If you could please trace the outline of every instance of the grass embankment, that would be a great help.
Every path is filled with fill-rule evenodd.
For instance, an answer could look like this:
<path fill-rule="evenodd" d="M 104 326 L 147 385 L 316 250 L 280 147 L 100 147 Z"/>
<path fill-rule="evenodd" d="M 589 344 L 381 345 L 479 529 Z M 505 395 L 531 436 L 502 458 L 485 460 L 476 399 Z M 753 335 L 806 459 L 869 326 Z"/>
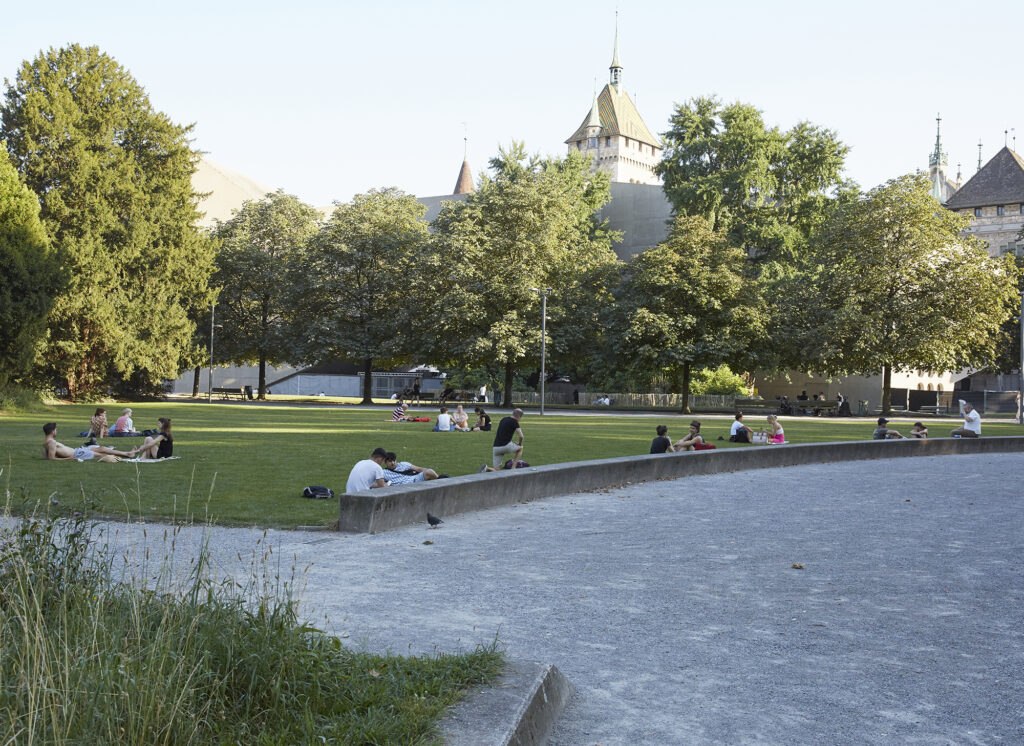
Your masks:
<path fill-rule="evenodd" d="M 285 527 L 328 524 L 337 519 L 337 500 L 309 501 L 299 497 L 305 485 L 325 485 L 341 493 L 352 465 L 378 446 L 397 452 L 402 459 L 454 475 L 471 473 L 490 459 L 493 433 L 432 433 L 432 423 L 391 423 L 388 411 L 180 402 L 134 404 L 134 418 L 137 428 L 155 428 L 158 415 L 173 418 L 176 461 L 141 465 L 43 461 L 41 425 L 48 420 L 58 421 L 58 438 L 70 446 L 82 443 L 76 435 L 86 427 L 95 405 L 63 405 L 36 412 L 0 415 L 0 466 L 5 468 L 13 493 L 20 498 L 84 495 L 107 516 Z M 590 416 L 544 415 L 528 411 L 522 423 L 526 437 L 524 459 L 532 465 L 645 454 L 657 424 L 666 424 L 674 440 L 686 434 L 690 416 L 668 415 L 641 417 L 604 414 Z M 806 417 L 783 419 L 788 441 L 796 443 L 868 439 L 875 421 Z M 732 418 L 704 419 L 703 434 L 720 447 L 737 447 L 717 436 L 727 436 Z M 1020 425 L 982 421 L 987 436 L 1024 434 Z M 928 420 L 933 435 L 946 436 L 957 421 Z M 125 438 L 103 442 L 126 450 L 141 440 Z M 907 430 L 912 419 L 898 418 L 889 427 Z M 764 423 L 764 418 L 750 415 L 745 422 L 755 428 Z M 436 407 L 409 411 L 433 417 Z M 107 407 L 112 414 L 121 407 Z"/>
<path fill-rule="evenodd" d="M 27 519 L 0 532 L 0 708 L 0 741 L 6 743 L 89 744 L 112 743 L 155 744 L 436 743 L 435 720 L 467 687 L 493 679 L 503 662 L 494 647 L 465 654 L 414 658 L 353 653 L 335 639 L 298 622 L 287 584 L 267 584 L 268 570 L 243 583 L 213 581 L 204 570 L 208 565 L 201 554 L 190 577 L 174 586 L 163 571 L 142 590 L 136 584 L 120 582 L 119 560 L 114 560 L 81 517 L 69 518 Z"/>

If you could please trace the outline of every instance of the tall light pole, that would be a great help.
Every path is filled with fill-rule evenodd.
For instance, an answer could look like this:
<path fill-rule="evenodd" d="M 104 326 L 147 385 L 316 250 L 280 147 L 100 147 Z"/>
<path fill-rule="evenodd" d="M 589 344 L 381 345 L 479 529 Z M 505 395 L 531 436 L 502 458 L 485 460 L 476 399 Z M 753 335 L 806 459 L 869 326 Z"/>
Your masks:
<path fill-rule="evenodd" d="M 540 403 L 539 414 L 544 416 L 546 373 L 546 302 L 548 294 L 553 289 L 549 287 L 529 289 L 536 292 L 541 296 L 542 304 L 542 330 L 541 351 L 542 355 L 540 381 Z"/>
<path fill-rule="evenodd" d="M 1022 292 L 1021 299 L 1020 332 L 1021 337 L 1020 358 L 1018 401 L 1018 424 L 1024 425 L 1024 292 Z"/>
<path fill-rule="evenodd" d="M 211 316 L 210 333 L 209 356 L 208 390 L 208 403 L 212 403 L 213 375 L 213 356 L 214 334 L 214 325 L 215 303 L 211 301 Z"/>

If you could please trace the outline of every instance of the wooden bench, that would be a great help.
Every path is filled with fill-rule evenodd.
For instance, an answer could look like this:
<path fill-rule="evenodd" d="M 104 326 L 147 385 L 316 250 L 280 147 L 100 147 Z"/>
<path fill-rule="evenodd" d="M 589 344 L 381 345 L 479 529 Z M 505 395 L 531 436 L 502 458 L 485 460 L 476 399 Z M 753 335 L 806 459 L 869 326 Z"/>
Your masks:
<path fill-rule="evenodd" d="M 240 400 L 245 400 L 245 389 L 242 387 L 214 387 L 212 390 L 212 394 L 218 395 L 223 399 L 229 399 L 233 396 L 238 396 Z"/>
<path fill-rule="evenodd" d="M 921 412 L 937 415 L 947 415 L 949 408 L 945 405 L 923 405 L 919 408 Z"/>
<path fill-rule="evenodd" d="M 744 399 L 736 398 L 735 403 L 737 413 L 741 412 L 746 413 L 754 411 L 759 411 L 771 413 L 778 413 L 780 404 L 779 400 L 755 399 Z"/>
<path fill-rule="evenodd" d="M 421 402 L 431 402 L 436 401 L 438 392 L 436 391 L 422 391 L 417 398 Z M 416 401 L 417 397 L 414 395 L 410 401 Z"/>

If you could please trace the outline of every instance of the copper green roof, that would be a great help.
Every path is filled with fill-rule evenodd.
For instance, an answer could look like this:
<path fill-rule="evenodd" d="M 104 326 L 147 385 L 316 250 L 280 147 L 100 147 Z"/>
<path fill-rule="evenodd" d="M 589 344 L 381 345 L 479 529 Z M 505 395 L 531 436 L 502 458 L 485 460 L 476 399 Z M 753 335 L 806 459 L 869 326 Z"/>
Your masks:
<path fill-rule="evenodd" d="M 597 98 L 597 105 L 601 126 L 599 137 L 621 135 L 659 148 L 663 147 L 659 139 L 650 132 L 632 101 L 625 91 L 617 91 L 612 85 L 607 84 Z M 590 111 L 581 125 L 565 142 L 570 143 L 586 139 L 586 128 L 590 118 Z"/>

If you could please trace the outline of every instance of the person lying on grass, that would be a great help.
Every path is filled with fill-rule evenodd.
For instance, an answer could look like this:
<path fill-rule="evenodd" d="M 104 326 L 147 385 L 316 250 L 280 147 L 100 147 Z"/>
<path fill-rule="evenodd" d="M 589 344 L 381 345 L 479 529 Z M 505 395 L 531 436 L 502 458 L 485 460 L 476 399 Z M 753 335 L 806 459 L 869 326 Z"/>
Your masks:
<path fill-rule="evenodd" d="M 383 466 L 385 478 L 392 486 L 437 479 L 439 475 L 432 469 L 412 465 L 410 462 L 397 462 L 397 455 L 393 452 L 387 452 L 385 456 Z"/>
<path fill-rule="evenodd" d="M 140 458 L 150 460 L 171 458 L 173 454 L 173 438 L 171 430 L 171 419 L 162 417 L 157 419 L 159 424 L 159 434 L 153 437 L 147 436 L 142 445 L 138 450 Z"/>
<path fill-rule="evenodd" d="M 130 452 L 119 451 L 95 444 L 93 440 L 80 447 L 72 448 L 61 443 L 56 440 L 57 423 L 50 422 L 43 425 L 44 439 L 43 448 L 45 460 L 77 460 L 81 461 L 92 460 L 111 463 L 119 461 L 123 458 L 133 458 L 139 449 L 134 447 Z"/>

